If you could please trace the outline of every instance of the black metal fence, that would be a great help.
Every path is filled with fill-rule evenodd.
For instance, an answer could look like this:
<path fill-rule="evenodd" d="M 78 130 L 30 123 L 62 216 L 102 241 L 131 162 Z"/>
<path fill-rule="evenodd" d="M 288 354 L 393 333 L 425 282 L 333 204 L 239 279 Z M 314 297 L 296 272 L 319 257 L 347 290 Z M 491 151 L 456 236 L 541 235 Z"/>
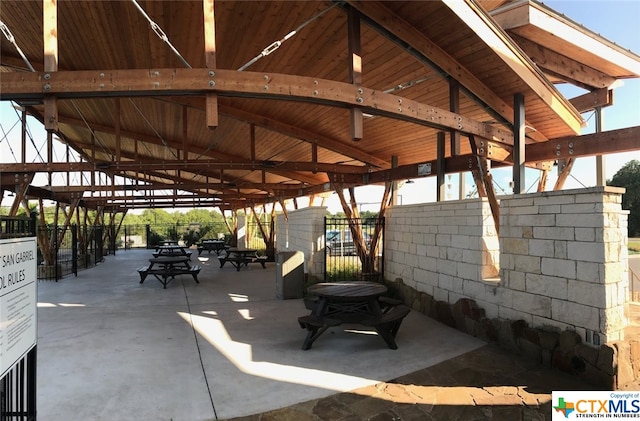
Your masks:
<path fill-rule="evenodd" d="M 371 245 L 377 225 L 380 224 L 380 232 L 378 244 L 373 253 L 368 252 L 364 255 L 359 255 L 353 239 L 347 218 L 325 218 L 325 272 L 324 277 L 325 281 L 335 282 L 361 280 L 381 281 L 384 270 L 384 218 L 380 221 L 376 218 L 363 218 L 356 221 L 361 227 L 364 241 L 368 251 L 371 250 Z"/>
<path fill-rule="evenodd" d="M 35 346 L 0 379 L 0 421 L 27 421 L 36 420 L 36 387 L 37 383 L 36 378 L 37 346 Z M 35 236 L 35 216 L 30 217 L 0 217 L 1 238 L 15 238 Z"/>
<path fill-rule="evenodd" d="M 118 244 L 123 244 L 126 249 L 139 247 L 146 248 L 153 248 L 161 244 L 162 241 L 171 240 L 180 242 L 188 246 L 199 243 L 203 239 L 218 239 L 229 240 L 230 236 L 228 229 L 223 221 L 218 223 L 199 223 L 177 224 L 162 224 L 130 225 L 124 226 L 120 231 L 120 236 L 118 239 Z"/>
<path fill-rule="evenodd" d="M 68 228 L 51 226 L 37 228 L 39 241 L 38 248 L 38 268 L 37 275 L 39 280 L 58 280 L 67 275 L 73 274 L 77 275 L 78 270 L 92 267 L 103 260 L 105 254 L 115 254 L 114 235 L 114 227 L 96 226 L 82 226 L 72 225 Z"/>

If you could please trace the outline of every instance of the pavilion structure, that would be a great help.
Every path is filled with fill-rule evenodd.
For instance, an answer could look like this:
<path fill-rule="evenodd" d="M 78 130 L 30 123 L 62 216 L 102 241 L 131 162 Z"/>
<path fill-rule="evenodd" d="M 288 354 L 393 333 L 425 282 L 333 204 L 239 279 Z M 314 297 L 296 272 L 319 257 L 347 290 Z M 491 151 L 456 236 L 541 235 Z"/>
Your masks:
<path fill-rule="evenodd" d="M 623 223 L 601 229 L 602 219 L 620 221 L 619 192 L 605 189 L 578 193 L 568 200 L 552 190 L 561 190 L 576 158 L 640 150 L 640 126 L 604 131 L 601 111 L 611 105 L 620 80 L 640 77 L 640 57 L 534 0 L 324 1 L 131 0 L 127 1 L 3 0 L 0 10 L 0 101 L 12 101 L 22 120 L 21 139 L 8 138 L 16 159 L 3 156 L 0 165 L 0 188 L 14 194 L 10 216 L 33 200 L 55 200 L 68 226 L 81 209 L 97 210 L 96 223 L 115 223 L 116 217 L 136 208 L 206 207 L 237 215 L 238 210 L 280 206 L 287 220 L 287 205 L 302 197 L 316 198 L 336 191 L 349 218 L 357 221 L 358 211 L 352 188 L 372 184 L 385 185 L 380 216 L 393 204 L 399 180 L 436 176 L 439 202 L 443 202 L 447 174 L 472 172 L 482 204 L 469 206 L 480 223 L 466 227 L 469 231 L 488 224 L 481 211 L 487 203 L 494 249 L 507 264 L 492 271 L 503 277 L 491 286 L 487 277 L 492 266 L 484 260 L 486 232 L 477 233 L 475 253 L 468 253 L 469 236 L 456 239 L 460 257 L 472 254 L 482 261 L 471 268 L 468 262 L 442 263 L 437 253 L 421 280 L 413 273 L 410 281 L 417 291 L 452 305 L 472 288 L 481 295 L 465 295 L 499 316 L 520 317 L 516 295 L 530 303 L 528 317 L 534 323 L 550 320 L 588 335 L 594 346 L 594 332 L 605 341 L 621 338 L 624 322 L 611 320 L 623 312 L 622 286 L 606 281 L 623 273 L 621 267 L 609 265 L 610 249 L 620 250 Z M 567 287 L 575 286 L 576 295 L 566 294 L 565 301 L 594 309 L 586 327 L 581 320 L 548 318 L 540 312 L 561 313 L 569 307 L 545 290 L 522 296 L 528 274 L 548 270 L 557 266 Z M 404 277 L 411 261 L 425 265 L 434 244 L 414 244 L 416 226 L 395 224 L 403 239 L 392 244 L 388 276 Z M 451 213 L 467 206 L 438 204 L 419 213 L 446 237 L 463 229 Z M 500 200 L 494 191 L 491 168 L 512 167 L 514 197 Z M 554 208 L 553 225 L 571 223 L 574 213 L 583 213 L 589 227 L 572 227 L 570 245 L 540 215 Z M 28 115 L 37 118 L 47 131 L 45 147 L 33 157 L 26 124 Z M 535 207 L 523 199 L 525 167 L 541 171 Z M 545 244 L 564 244 L 559 256 L 530 256 L 540 243 L 534 233 L 545 232 Z M 583 135 L 583 113 L 596 110 L 596 133 Z M 578 86 L 586 93 L 567 99 L 555 86 L 562 83 Z M 415 212 L 393 206 L 388 212 L 410 222 Z M 352 222 L 352 232 L 360 254 L 366 254 L 362 234 Z M 69 151 L 62 160 L 54 158 L 54 143 L 60 141 Z M 547 173 L 557 167 L 560 173 L 555 186 L 546 186 Z M 513 306 L 493 302 L 502 290 Z M 597 166 L 598 184 L 605 186 L 604 170 Z M 52 183 L 55 173 L 62 173 L 66 183 Z M 459 269 L 455 274 L 442 273 L 443 267 Z M 596 219 L 588 212 L 605 209 Z M 606 295 L 607 303 L 589 301 Z M 589 283 L 589 297 L 579 296 Z M 34 183 L 40 173 L 48 182 Z M 308 226 L 308 217 L 296 217 Z M 603 241 L 601 232 L 613 233 Z"/>
<path fill-rule="evenodd" d="M 51 199 L 72 210 L 81 207 L 119 214 L 140 207 L 215 207 L 231 211 L 310 196 L 361 185 L 386 183 L 413 178 L 435 176 L 442 191 L 446 174 L 471 170 L 481 195 L 491 198 L 496 219 L 499 213 L 491 180 L 490 167 L 513 166 L 514 193 L 524 192 L 524 167 L 535 167 L 543 173 L 538 191 L 546 190 L 544 174 L 560 163 L 561 176 L 553 189 L 560 189 L 575 158 L 638 149 L 638 127 L 580 136 L 583 112 L 612 105 L 615 81 L 640 76 L 640 57 L 534 1 L 452 1 L 415 2 L 339 1 L 334 2 L 148 1 L 139 0 L 94 2 L 5 0 L 0 15 L 2 23 L 0 99 L 13 102 L 21 114 L 37 117 L 48 131 L 46 148 L 32 160 L 25 128 L 20 140 L 10 139 L 17 156 L 12 163 L 5 156 L 0 166 L 2 191 L 15 192 L 12 215 L 26 199 Z M 78 182 L 61 185 L 31 183 L 37 173 L 79 174 Z M 565 82 L 584 88 L 587 94 L 567 99 L 553 86 Z M 53 159 L 54 141 L 65 143 L 80 159 Z"/>

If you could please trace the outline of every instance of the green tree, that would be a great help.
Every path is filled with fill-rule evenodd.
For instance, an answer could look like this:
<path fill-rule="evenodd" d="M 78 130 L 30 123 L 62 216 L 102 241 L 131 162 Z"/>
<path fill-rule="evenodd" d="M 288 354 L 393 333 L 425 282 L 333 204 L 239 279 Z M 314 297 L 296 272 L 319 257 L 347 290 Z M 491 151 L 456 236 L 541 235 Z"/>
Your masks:
<path fill-rule="evenodd" d="M 622 208 L 629 211 L 628 224 L 628 237 L 635 237 L 640 236 L 640 162 L 636 160 L 632 160 L 624 165 L 613 177 L 613 178 L 606 183 L 611 186 L 624 187 L 627 191 L 623 194 L 622 201 Z"/>

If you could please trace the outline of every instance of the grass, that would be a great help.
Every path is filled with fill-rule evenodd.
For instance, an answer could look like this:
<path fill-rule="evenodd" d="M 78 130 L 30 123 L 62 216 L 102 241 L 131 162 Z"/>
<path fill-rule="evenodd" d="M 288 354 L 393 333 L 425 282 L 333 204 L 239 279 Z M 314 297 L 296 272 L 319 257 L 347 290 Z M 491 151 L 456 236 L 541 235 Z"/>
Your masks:
<path fill-rule="evenodd" d="M 628 241 L 628 248 L 629 254 L 640 254 L 640 238 L 629 238 Z"/>

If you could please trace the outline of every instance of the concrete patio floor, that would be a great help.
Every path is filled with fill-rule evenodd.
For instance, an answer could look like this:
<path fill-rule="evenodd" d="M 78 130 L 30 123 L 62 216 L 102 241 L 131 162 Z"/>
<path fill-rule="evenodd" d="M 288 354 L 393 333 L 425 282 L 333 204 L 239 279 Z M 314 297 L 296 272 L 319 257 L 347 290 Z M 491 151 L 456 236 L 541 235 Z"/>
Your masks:
<path fill-rule="evenodd" d="M 376 393 L 381 384 L 402 377 L 415 381 L 416 373 L 451 362 L 459 365 L 460 358 L 472 355 L 476 366 L 483 367 L 487 347 L 484 342 L 450 328 L 413 310 L 404 321 L 397 337 L 399 349 L 389 350 L 382 339 L 355 326 L 350 331 L 343 326 L 326 332 L 308 352 L 300 350 L 306 332 L 298 326 L 297 317 L 308 313 L 301 299 L 276 300 L 275 263 L 268 263 L 266 269 L 254 264 L 237 272 L 231 265 L 220 269 L 216 255 L 193 256 L 203 267 L 198 285 L 187 275 L 180 276 L 163 289 L 161 283 L 150 277 L 141 285 L 135 268 L 145 265 L 152 252 L 148 250 L 119 251 L 96 267 L 58 281 L 38 282 L 38 418 L 44 420 L 210 420 L 243 417 L 258 419 L 265 413 L 265 419 L 284 419 L 282 408 L 308 408 L 308 419 L 375 419 L 368 415 L 341 417 L 311 413 L 315 405 L 354 390 Z M 531 402 L 549 401 L 555 383 L 544 382 L 547 387 Z M 585 389 L 579 382 L 562 378 L 563 391 Z M 504 354 L 496 352 L 502 366 L 509 370 Z M 491 385 L 500 384 L 493 374 Z M 292 419 L 299 419 L 301 412 L 297 411 Z M 479 374 L 474 383 L 483 383 Z"/>

